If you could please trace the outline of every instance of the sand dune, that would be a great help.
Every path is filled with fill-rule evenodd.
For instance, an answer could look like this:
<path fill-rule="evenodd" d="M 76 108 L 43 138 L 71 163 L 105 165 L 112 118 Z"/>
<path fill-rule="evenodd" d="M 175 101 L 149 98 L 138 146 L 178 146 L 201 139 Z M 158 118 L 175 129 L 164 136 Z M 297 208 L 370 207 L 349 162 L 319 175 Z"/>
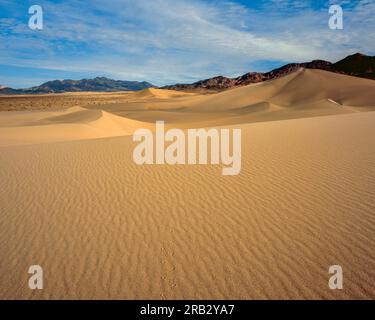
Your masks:
<path fill-rule="evenodd" d="M 276 298 L 309 299 L 375 298 L 373 283 L 375 276 L 375 149 L 369 139 L 375 135 L 375 113 L 358 113 L 346 115 L 242 125 L 244 146 L 242 174 L 237 177 L 226 178 L 220 175 L 221 168 L 206 166 L 166 166 L 138 167 L 131 160 L 133 145 L 130 137 L 17 147 L 3 147 L 0 154 L 1 202 L 0 238 L 2 262 L 0 266 L 1 298 L 67 298 L 222 299 Z M 45 271 L 45 289 L 37 293 L 27 289 L 27 267 L 32 264 L 41 264 Z M 345 269 L 344 291 L 331 291 L 328 287 L 328 266 L 339 263 Z"/>
<path fill-rule="evenodd" d="M 301 69 L 294 74 L 272 81 L 212 94 L 190 94 L 152 89 L 134 93 L 88 96 L 84 94 L 33 98 L 33 105 L 41 104 L 43 110 L 0 112 L 0 299 L 226 299 L 322 299 L 375 298 L 375 143 L 375 112 L 362 112 L 375 110 L 375 82 L 321 71 Z M 138 166 L 131 160 L 135 145 L 130 135 L 138 128 L 152 128 L 154 120 L 166 120 L 171 126 L 188 127 L 222 126 L 242 129 L 242 170 L 239 176 L 225 177 L 221 175 L 221 166 Z M 344 291 L 333 291 L 328 288 L 328 267 L 337 264 L 344 268 Z M 28 267 L 36 264 L 43 266 L 45 289 L 38 291 L 28 289 Z M 24 108 L 27 97 L 22 97 L 19 104 Z M 59 108 L 47 108 L 55 101 Z M 17 109 L 15 97 L 11 109 Z M 84 103 L 86 96 L 90 105 Z"/>
<path fill-rule="evenodd" d="M 192 93 L 190 93 L 179 91 L 169 90 L 163 89 L 149 88 L 138 92 L 132 93 L 129 98 L 139 97 L 144 98 L 150 98 L 167 99 L 179 97 L 193 96 L 196 94 Z"/>
<path fill-rule="evenodd" d="M 50 138 L 42 141 L 58 141 L 105 137 L 131 134 L 138 127 L 150 126 L 158 120 L 163 120 L 172 125 L 187 128 L 193 126 L 201 127 L 239 124 L 349 113 L 375 110 L 375 81 L 352 77 L 319 70 L 300 69 L 296 72 L 284 77 L 275 80 L 233 89 L 219 93 L 213 94 L 183 93 L 171 90 L 164 90 L 151 88 L 138 92 L 119 94 L 109 93 L 111 97 L 122 97 L 119 101 L 107 104 L 104 98 L 107 94 L 94 94 L 90 99 L 99 99 L 97 104 L 93 103 L 84 108 L 75 106 L 71 108 L 53 112 L 49 110 L 24 113 L 13 113 L 0 117 L 0 132 L 4 138 L 0 138 L 0 145 L 4 145 L 4 139 L 8 145 L 17 130 L 15 142 L 20 141 L 24 135 L 28 143 L 38 140 L 38 131 L 44 137 L 47 130 L 56 131 L 53 127 L 44 127 L 48 125 L 59 124 L 58 131 L 69 131 L 66 136 L 54 132 Z M 80 93 L 75 95 L 66 95 L 66 99 L 76 97 L 80 103 L 85 94 Z M 110 126 L 110 130 L 105 129 L 105 122 Z M 74 128 L 64 128 L 65 125 L 74 126 Z M 48 95 L 39 99 L 49 99 Z M 76 130 L 78 135 L 73 135 Z"/>
<path fill-rule="evenodd" d="M 130 135 L 137 129 L 141 127 L 144 128 L 152 127 L 150 124 L 118 116 L 99 110 L 94 109 L 90 110 L 79 107 L 74 107 L 61 112 L 29 112 L 27 116 L 13 112 L 5 117 L 8 124 L 0 127 L 0 146 L 41 143 L 88 139 L 93 139 L 109 137 Z M 9 122 L 13 123 L 13 126 L 9 126 Z M 19 124 L 15 126 L 18 118 Z"/>
<path fill-rule="evenodd" d="M 341 75 L 319 70 L 300 69 L 296 72 L 284 77 L 275 80 L 233 89 L 215 94 L 192 94 L 185 96 L 181 96 L 177 99 L 167 98 L 171 93 L 166 94 L 164 99 L 153 99 L 99 106 L 98 108 L 120 115 L 143 121 L 150 122 L 161 119 L 175 124 L 186 123 L 190 126 L 195 123 L 200 125 L 205 123 L 211 125 L 236 124 L 299 118 L 375 110 L 375 81 Z"/>

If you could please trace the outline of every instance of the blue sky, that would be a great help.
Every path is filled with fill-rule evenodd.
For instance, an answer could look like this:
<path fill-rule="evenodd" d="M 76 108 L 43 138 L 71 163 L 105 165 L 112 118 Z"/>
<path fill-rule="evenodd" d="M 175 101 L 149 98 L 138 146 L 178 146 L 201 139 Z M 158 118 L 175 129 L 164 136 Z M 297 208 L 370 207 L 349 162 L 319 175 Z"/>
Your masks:
<path fill-rule="evenodd" d="M 107 76 L 115 79 L 149 81 L 157 85 L 194 81 L 218 75 L 237 76 L 250 71 L 266 71 L 289 62 L 301 62 L 319 58 L 334 61 L 356 52 L 375 55 L 375 0 L 340 1 L 306 0 L 247 0 L 104 0 L 76 0 L 56 1 L 36 0 L 30 1 L 0 0 L 0 85 L 15 87 L 29 87 L 54 79 L 76 79 Z M 328 25 L 328 8 L 330 4 L 341 4 L 344 10 L 344 30 L 329 30 Z M 44 29 L 39 31 L 28 29 L 28 8 L 35 4 L 41 5 L 44 11 Z"/>

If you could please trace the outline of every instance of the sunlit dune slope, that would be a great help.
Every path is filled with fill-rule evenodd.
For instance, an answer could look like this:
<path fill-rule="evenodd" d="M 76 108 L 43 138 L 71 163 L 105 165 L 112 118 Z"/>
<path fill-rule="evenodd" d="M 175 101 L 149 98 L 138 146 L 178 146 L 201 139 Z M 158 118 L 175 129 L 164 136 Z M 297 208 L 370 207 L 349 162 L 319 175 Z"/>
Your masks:
<path fill-rule="evenodd" d="M 5 116 L 6 120 L 5 124 L 11 122 L 14 126 L 4 125 L 0 128 L 0 146 L 8 145 L 27 144 L 52 142 L 63 141 L 101 138 L 108 137 L 129 135 L 139 128 L 146 128 L 151 127 L 150 124 L 122 117 L 103 111 L 94 109 L 90 110 L 79 107 L 74 107 L 62 112 L 30 112 L 26 115 L 13 112 Z M 16 123 L 18 117 L 20 122 Z"/>
<path fill-rule="evenodd" d="M 375 131 L 375 112 L 239 125 L 243 138 L 241 175 L 229 177 L 221 176 L 222 166 L 137 166 L 131 158 L 135 145 L 130 137 L 123 137 L 0 148 L 0 257 L 0 298 L 15 299 L 276 299 L 374 299 L 375 259 Z M 28 286 L 28 267 L 37 264 L 42 265 L 44 272 L 44 289 L 32 291 Z M 344 290 L 329 290 L 329 266 L 337 264 L 344 269 Z"/>

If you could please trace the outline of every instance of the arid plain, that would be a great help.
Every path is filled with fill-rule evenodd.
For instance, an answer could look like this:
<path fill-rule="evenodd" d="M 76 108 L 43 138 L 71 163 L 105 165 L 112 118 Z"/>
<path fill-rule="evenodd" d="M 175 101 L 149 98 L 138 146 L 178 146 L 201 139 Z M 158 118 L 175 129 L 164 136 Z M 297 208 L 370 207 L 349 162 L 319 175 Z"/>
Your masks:
<path fill-rule="evenodd" d="M 184 92 L 156 89 L 124 93 L 87 93 L 0 97 L 0 299 L 311 299 L 375 299 L 375 81 L 317 70 L 301 69 L 282 78 L 216 93 Z M 137 166 L 132 159 L 134 145 L 132 134 L 137 128 L 153 128 L 156 120 L 164 120 L 169 127 L 190 128 L 224 127 L 242 129 L 242 170 L 238 176 L 221 176 L 221 166 L 199 165 L 170 165 Z M 28 288 L 28 267 L 37 264 L 44 269 L 44 289 L 33 291 Z M 328 267 L 341 264 L 344 272 L 344 290 L 330 290 Z"/>

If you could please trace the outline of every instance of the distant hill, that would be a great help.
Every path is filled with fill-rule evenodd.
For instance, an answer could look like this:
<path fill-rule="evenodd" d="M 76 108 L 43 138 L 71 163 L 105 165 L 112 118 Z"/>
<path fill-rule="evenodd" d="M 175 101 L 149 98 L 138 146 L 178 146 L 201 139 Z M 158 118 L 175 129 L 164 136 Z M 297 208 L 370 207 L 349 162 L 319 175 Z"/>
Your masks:
<path fill-rule="evenodd" d="M 371 79 L 375 79 L 375 57 L 367 56 L 360 53 L 356 53 L 347 57 L 340 61 L 332 65 L 332 70 L 349 75 L 365 78 Z"/>
<path fill-rule="evenodd" d="M 176 84 L 163 87 L 163 89 L 180 90 L 192 91 L 199 90 L 221 90 L 275 79 L 289 74 L 301 68 L 312 69 L 318 69 L 349 75 L 371 79 L 375 79 L 375 57 L 372 57 L 357 53 L 342 60 L 334 64 L 328 61 L 320 60 L 316 60 L 304 63 L 291 63 L 266 73 L 250 72 L 236 78 L 231 78 L 220 76 L 203 80 L 190 84 Z"/>
<path fill-rule="evenodd" d="M 93 79 L 71 80 L 58 80 L 50 81 L 38 86 L 27 89 L 0 88 L 0 93 L 5 94 L 33 94 L 54 93 L 77 92 L 105 92 L 128 91 L 136 91 L 154 87 L 151 83 L 146 82 L 128 81 L 114 80 L 104 77 L 97 77 Z"/>

